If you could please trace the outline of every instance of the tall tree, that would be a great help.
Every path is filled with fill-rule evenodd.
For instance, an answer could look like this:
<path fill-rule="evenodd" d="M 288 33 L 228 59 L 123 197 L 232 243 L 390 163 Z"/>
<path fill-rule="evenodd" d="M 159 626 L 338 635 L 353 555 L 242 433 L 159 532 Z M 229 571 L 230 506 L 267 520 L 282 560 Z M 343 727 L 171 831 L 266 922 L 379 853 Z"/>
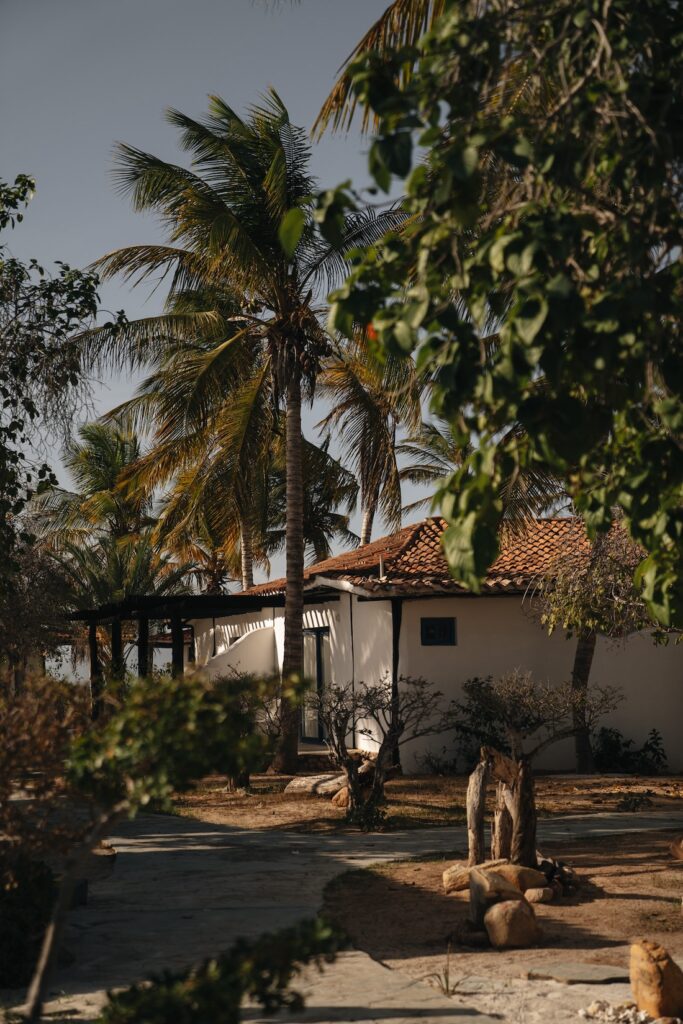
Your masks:
<path fill-rule="evenodd" d="M 379 134 L 370 147 L 370 168 L 380 189 L 390 189 L 393 175 L 405 180 L 412 229 L 387 239 L 387 259 L 377 260 L 377 246 L 360 262 L 333 305 L 332 325 L 351 335 L 357 323 L 372 323 L 384 348 L 408 353 L 418 348 L 417 364 L 434 370 L 434 410 L 458 426 L 463 445 L 476 436 L 477 445 L 440 493 L 442 508 L 451 526 L 443 538 L 454 573 L 475 591 L 498 550 L 502 480 L 543 463 L 567 482 L 572 499 L 593 537 L 609 528 L 614 507 L 620 507 L 625 527 L 646 553 L 636 572 L 651 613 L 667 626 L 683 618 L 683 463 L 680 456 L 682 275 L 681 124 L 677 116 L 683 82 L 675 7 L 663 0 L 636 5 L 622 0 L 570 12 L 563 0 L 523 8 L 509 0 L 451 6 L 411 55 L 397 51 L 360 60 L 353 70 L 356 94 L 380 116 Z M 354 199 L 343 189 L 321 197 L 321 226 Z M 483 341 L 492 314 L 499 319 L 499 346 L 488 352 Z M 419 63 L 409 81 L 401 81 L 401 69 L 413 58 Z"/>
<path fill-rule="evenodd" d="M 211 305 L 201 311 L 177 312 L 91 333 L 84 341 L 85 351 L 94 362 L 130 360 L 135 366 L 154 360 L 172 338 L 181 342 L 197 330 L 213 337 L 214 346 L 200 357 L 206 362 L 197 395 L 198 408 L 231 364 L 250 358 L 269 365 L 275 397 L 284 407 L 286 426 L 286 589 L 282 708 L 284 726 L 276 767 L 291 770 L 297 765 L 298 715 L 288 696 L 289 681 L 303 674 L 303 452 L 301 426 L 301 403 L 313 395 L 320 362 L 330 349 L 317 293 L 345 268 L 344 247 L 382 234 L 387 221 L 370 213 L 350 214 L 334 242 L 325 241 L 317 232 L 311 197 L 316 185 L 309 171 L 309 145 L 304 131 L 292 125 L 281 99 L 271 90 L 260 104 L 251 108 L 246 118 L 239 117 L 221 98 L 212 97 L 208 116 L 197 121 L 174 109 L 168 112 L 168 121 L 179 129 L 181 146 L 193 154 L 193 170 L 167 162 L 129 146 L 119 147 L 118 179 L 121 190 L 132 197 L 135 208 L 159 213 L 170 237 L 168 245 L 137 245 L 112 252 L 97 263 L 105 276 L 121 273 L 137 282 L 159 272 L 172 272 L 170 295 L 185 290 L 222 289 L 239 298 L 239 311 L 227 314 Z"/>
<path fill-rule="evenodd" d="M 13 559 L 13 549 L 28 539 L 21 536 L 20 517 L 27 502 L 44 484 L 55 479 L 39 452 L 47 432 L 63 434 L 70 429 L 74 413 L 88 391 L 78 348 L 71 334 L 92 322 L 97 311 L 97 275 L 77 271 L 61 262 L 51 276 L 34 260 L 24 263 L 12 257 L 3 239 L 0 245 L 0 587 L 11 587 L 12 572 L 20 567 Z M 22 209 L 30 201 L 35 185 L 26 175 L 19 175 L 12 186 L 0 180 L 0 232 L 22 221 Z"/>

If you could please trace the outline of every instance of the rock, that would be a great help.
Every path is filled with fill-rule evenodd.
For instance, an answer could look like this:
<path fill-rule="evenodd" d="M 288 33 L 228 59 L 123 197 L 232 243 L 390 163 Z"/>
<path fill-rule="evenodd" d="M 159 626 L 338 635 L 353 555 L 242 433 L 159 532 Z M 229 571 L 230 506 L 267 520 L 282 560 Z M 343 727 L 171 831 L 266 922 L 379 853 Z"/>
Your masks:
<path fill-rule="evenodd" d="M 661 945 L 647 940 L 642 940 L 631 945 L 630 977 L 633 996 L 638 1008 L 645 1011 L 655 1018 L 670 1016 L 683 1016 L 683 972 Z"/>
<path fill-rule="evenodd" d="M 471 869 L 464 861 L 453 864 L 443 872 L 443 884 L 446 893 L 462 891 L 469 887 L 470 873 Z M 506 860 L 491 860 L 476 866 L 481 870 L 487 870 L 491 868 L 495 868 L 499 865 L 508 863 Z"/>
<path fill-rule="evenodd" d="M 549 886 L 538 888 L 525 889 L 524 896 L 528 903 L 552 903 L 555 897 L 555 892 L 553 888 Z"/>
<path fill-rule="evenodd" d="M 470 869 L 470 920 L 476 926 L 480 926 L 484 920 L 485 913 L 492 904 L 503 901 L 521 901 L 523 897 L 520 891 L 495 871 L 475 867 Z"/>
<path fill-rule="evenodd" d="M 337 807 L 345 809 L 348 808 L 350 799 L 349 796 L 349 789 L 346 785 L 338 791 L 332 798 L 332 804 Z"/>
<path fill-rule="evenodd" d="M 484 919 L 484 924 L 491 944 L 497 949 L 510 948 L 527 948 L 538 943 L 541 936 L 541 930 L 532 908 L 523 898 L 496 903 L 487 910 Z"/>
<path fill-rule="evenodd" d="M 335 772 L 293 778 L 284 789 L 284 793 L 297 793 L 303 795 L 324 795 L 337 793 L 346 783 L 346 775 Z"/>
<path fill-rule="evenodd" d="M 504 877 L 521 892 L 534 888 L 545 888 L 547 884 L 546 876 L 538 870 L 513 864 L 503 864 L 495 870 Z"/>
<path fill-rule="evenodd" d="M 683 835 L 675 839 L 670 845 L 669 850 L 673 858 L 677 860 L 683 860 Z"/>

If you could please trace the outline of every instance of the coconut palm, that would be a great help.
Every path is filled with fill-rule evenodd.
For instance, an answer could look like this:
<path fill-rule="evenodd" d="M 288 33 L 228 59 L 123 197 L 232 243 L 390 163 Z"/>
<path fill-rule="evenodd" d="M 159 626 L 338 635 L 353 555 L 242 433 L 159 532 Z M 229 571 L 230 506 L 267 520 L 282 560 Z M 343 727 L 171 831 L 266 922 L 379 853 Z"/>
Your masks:
<path fill-rule="evenodd" d="M 469 445 L 464 447 L 453 424 L 442 422 L 422 423 L 416 434 L 401 441 L 397 447 L 397 457 L 402 463 L 400 480 L 434 489 L 452 473 L 461 467 L 471 449 Z M 563 482 L 541 466 L 525 471 L 506 481 L 501 492 L 505 521 L 510 528 L 523 530 L 530 521 L 542 515 L 557 511 L 559 506 L 567 503 L 567 492 Z M 413 512 L 432 503 L 432 498 L 428 496 L 413 502 L 404 508 L 404 512 Z"/>
<path fill-rule="evenodd" d="M 431 28 L 435 21 L 445 10 L 446 0 L 393 0 L 357 44 L 340 69 L 337 81 L 316 119 L 313 130 L 314 134 L 322 134 L 328 126 L 344 130 L 350 127 L 357 109 L 357 100 L 352 91 L 352 82 L 348 67 L 357 57 L 372 53 L 382 54 L 395 48 L 415 46 L 422 35 Z M 409 80 L 412 68 L 407 62 L 401 70 L 401 79 L 404 83 Z M 368 110 L 363 110 L 362 129 L 368 129 L 370 119 Z"/>
<path fill-rule="evenodd" d="M 218 403 L 231 404 L 234 396 L 224 388 L 226 374 L 239 381 L 244 363 L 254 359 L 270 379 L 275 403 L 284 406 L 286 425 L 286 591 L 283 675 L 286 680 L 303 674 L 303 452 L 301 428 L 302 402 L 313 395 L 320 362 L 330 352 L 318 293 L 345 267 L 344 245 L 334 248 L 318 235 L 312 213 L 312 198 L 317 186 L 309 171 L 309 145 L 304 131 L 292 125 L 281 99 L 272 91 L 242 119 L 220 98 L 212 96 L 208 116 L 197 121 L 176 110 L 168 111 L 168 121 L 179 129 L 181 146 L 193 154 L 193 169 L 173 164 L 126 145 L 119 147 L 117 177 L 121 191 L 131 196 L 135 209 L 158 212 L 167 231 L 169 244 L 136 245 L 114 251 L 97 262 L 105 278 L 119 273 L 136 284 L 160 273 L 171 273 L 170 300 L 178 293 L 221 289 L 237 298 L 239 309 L 229 313 L 210 302 L 204 309 L 174 310 L 171 305 L 162 316 L 143 319 L 121 326 L 105 326 L 84 337 L 84 359 L 93 363 L 149 364 L 171 348 L 199 335 L 213 344 L 195 357 L 201 362 L 191 414 L 209 421 Z M 360 213 L 348 217 L 345 246 L 382 236 L 392 216 Z M 298 718 L 285 696 L 282 709 L 284 727 L 276 766 L 293 770 L 297 762 Z M 296 208 L 302 211 L 297 245 L 287 254 L 280 243 L 280 228 L 286 214 Z"/>
<path fill-rule="evenodd" d="M 97 422 L 85 424 L 78 429 L 78 440 L 71 440 L 64 451 L 63 461 L 76 486 L 76 490 L 69 490 L 55 486 L 46 490 L 33 501 L 30 510 L 32 524 L 39 536 L 52 547 L 59 548 L 67 543 L 87 543 L 97 536 L 105 535 L 116 538 L 137 534 L 153 522 L 151 500 L 149 496 L 122 483 L 122 474 L 142 457 L 140 440 L 128 422 L 121 417 L 107 423 Z"/>
<path fill-rule="evenodd" d="M 348 343 L 322 368 L 319 379 L 319 393 L 330 402 L 332 409 L 319 425 L 328 436 L 335 431 L 341 440 L 343 456 L 360 481 L 362 518 L 360 544 L 370 542 L 375 516 L 379 511 L 390 528 L 399 528 L 401 520 L 401 473 L 397 459 L 397 439 L 400 428 L 417 433 L 422 417 L 422 399 L 426 383 L 419 378 L 412 359 L 389 355 L 380 362 L 365 337 L 360 336 Z"/>

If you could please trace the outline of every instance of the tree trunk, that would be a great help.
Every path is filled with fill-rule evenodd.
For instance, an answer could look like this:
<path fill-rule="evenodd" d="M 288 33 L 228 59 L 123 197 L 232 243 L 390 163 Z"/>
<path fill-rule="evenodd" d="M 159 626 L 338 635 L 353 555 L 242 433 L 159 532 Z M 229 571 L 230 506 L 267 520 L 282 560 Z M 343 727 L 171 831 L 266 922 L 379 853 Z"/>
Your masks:
<path fill-rule="evenodd" d="M 591 631 L 581 633 L 578 637 L 571 680 L 573 690 L 585 697 L 587 690 L 596 644 L 596 633 Z M 583 774 L 594 771 L 594 764 L 590 738 L 590 730 L 586 724 L 584 708 L 579 706 L 574 708 L 573 717 L 573 724 L 576 731 L 574 740 L 575 744 L 576 771 Z"/>
<path fill-rule="evenodd" d="M 253 586 L 254 582 L 253 573 L 253 543 L 251 527 L 241 520 L 240 528 L 241 577 L 242 589 L 245 590 Z"/>
<path fill-rule="evenodd" d="M 485 861 L 485 840 L 484 835 L 486 792 L 490 771 L 488 763 L 482 760 L 471 774 L 469 778 L 466 801 L 468 840 L 468 866 L 474 866 Z"/>
<path fill-rule="evenodd" d="M 291 682 L 300 683 L 303 678 L 303 580 L 304 558 L 303 519 L 304 503 L 303 494 L 302 438 L 301 419 L 301 383 L 297 369 L 292 374 L 287 386 L 286 431 L 286 577 L 284 650 L 280 712 L 281 731 L 273 767 L 278 771 L 290 773 L 295 772 L 298 765 L 299 716 L 297 705 L 290 698 L 286 692 Z"/>
<path fill-rule="evenodd" d="M 370 542 L 371 538 L 375 512 L 375 504 L 372 500 L 368 505 L 364 507 L 362 518 L 359 545 L 364 545 Z"/>
<path fill-rule="evenodd" d="M 97 625 L 94 621 L 88 625 L 88 642 L 90 662 L 91 715 L 94 722 L 100 717 L 102 710 L 103 678 L 98 646 Z"/>
<path fill-rule="evenodd" d="M 512 819 L 506 801 L 506 784 L 500 781 L 497 783 L 496 800 L 491 839 L 491 860 L 510 859 L 512 836 Z M 508 800 L 510 795 L 508 791 Z"/>
<path fill-rule="evenodd" d="M 517 774 L 512 786 L 513 807 L 512 812 L 512 835 L 510 857 L 512 863 L 533 868 L 537 867 L 536 840 L 537 820 L 535 802 L 535 794 L 532 770 L 527 761 L 523 760 L 517 762 Z"/>
<path fill-rule="evenodd" d="M 111 673 L 112 679 L 119 681 L 123 680 L 125 670 L 123 654 L 122 627 L 120 620 L 114 620 L 111 624 Z"/>

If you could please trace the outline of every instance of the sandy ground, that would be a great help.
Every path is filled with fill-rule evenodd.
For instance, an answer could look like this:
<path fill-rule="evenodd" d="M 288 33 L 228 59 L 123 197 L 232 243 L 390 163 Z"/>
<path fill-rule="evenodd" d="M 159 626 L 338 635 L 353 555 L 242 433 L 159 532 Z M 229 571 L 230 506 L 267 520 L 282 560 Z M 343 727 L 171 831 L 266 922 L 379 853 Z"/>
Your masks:
<path fill-rule="evenodd" d="M 293 795 L 282 793 L 290 777 L 269 775 L 255 775 L 249 793 L 226 793 L 224 777 L 215 776 L 205 779 L 195 791 L 178 797 L 174 805 L 176 813 L 211 823 L 258 829 L 270 828 L 303 831 L 330 831 L 344 828 L 344 812 L 332 806 L 329 798 Z M 683 778 L 679 776 L 652 777 L 599 775 L 593 776 L 559 775 L 538 775 L 536 782 L 539 815 L 602 813 L 620 810 L 624 800 L 635 800 L 642 805 L 631 810 L 652 810 L 683 811 Z M 465 821 L 466 776 L 441 777 L 420 775 L 400 777 L 387 783 L 387 828 L 394 829 L 455 825 Z"/>
<path fill-rule="evenodd" d="M 576 894 L 552 904 L 534 907 L 545 931 L 541 947 L 532 950 L 498 951 L 467 948 L 462 942 L 467 911 L 467 893 L 444 895 L 441 876 L 450 859 L 401 862 L 346 874 L 331 882 L 326 891 L 325 909 L 348 933 L 355 946 L 387 965 L 419 979 L 449 973 L 451 986 L 473 976 L 519 979 L 530 966 L 581 961 L 627 967 L 630 942 L 643 936 L 661 943 L 682 963 L 683 959 L 683 862 L 673 860 L 667 850 L 674 833 L 636 834 L 565 844 L 547 852 L 569 862 L 577 870 L 581 885 Z"/>

